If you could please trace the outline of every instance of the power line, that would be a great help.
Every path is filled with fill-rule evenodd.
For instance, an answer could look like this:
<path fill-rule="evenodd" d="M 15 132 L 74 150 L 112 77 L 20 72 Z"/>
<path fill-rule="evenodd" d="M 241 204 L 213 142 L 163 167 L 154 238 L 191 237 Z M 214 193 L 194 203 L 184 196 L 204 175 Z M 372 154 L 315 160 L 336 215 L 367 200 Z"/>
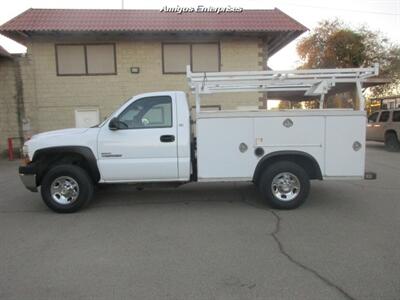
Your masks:
<path fill-rule="evenodd" d="M 348 12 L 363 13 L 370 14 L 383 15 L 396 16 L 400 16 L 400 13 L 391 13 L 381 12 L 371 11 L 361 10 L 347 9 L 330 7 L 316 6 L 310 5 L 306 5 L 294 3 L 287 2 L 281 1 L 283 4 L 295 6 L 313 8 L 318 9 L 322 9 L 327 10 L 327 9 L 344 11 Z"/>

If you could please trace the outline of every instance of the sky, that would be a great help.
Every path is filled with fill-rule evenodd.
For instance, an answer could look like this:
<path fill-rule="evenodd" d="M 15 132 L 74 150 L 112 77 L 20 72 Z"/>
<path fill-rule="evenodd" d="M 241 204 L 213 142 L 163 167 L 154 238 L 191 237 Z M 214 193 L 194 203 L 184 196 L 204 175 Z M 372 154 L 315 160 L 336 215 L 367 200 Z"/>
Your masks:
<path fill-rule="evenodd" d="M 400 43 L 400 0 L 337 0 L 333 1 L 313 0 L 273 0 L 269 1 L 251 0 L 207 0 L 199 1 L 187 0 L 183 1 L 159 0 L 149 0 L 143 1 L 131 0 L 36 0 L 13 0 L 2 6 L 0 13 L 0 25 L 29 8 L 80 8 L 117 9 L 122 7 L 122 1 L 125 9 L 160 9 L 164 6 L 174 7 L 179 6 L 190 7 L 199 5 L 208 6 L 233 6 L 245 9 L 269 9 L 277 7 L 307 27 L 311 30 L 322 20 L 337 18 L 354 27 L 365 25 L 375 31 L 380 31 L 388 37 L 393 42 Z M 296 44 L 300 38 L 308 35 L 306 33 L 292 42 L 269 59 L 269 66 L 274 70 L 296 68 L 300 62 L 296 52 Z M 24 47 L 0 35 L 0 45 L 12 53 L 20 53 L 25 51 Z"/>

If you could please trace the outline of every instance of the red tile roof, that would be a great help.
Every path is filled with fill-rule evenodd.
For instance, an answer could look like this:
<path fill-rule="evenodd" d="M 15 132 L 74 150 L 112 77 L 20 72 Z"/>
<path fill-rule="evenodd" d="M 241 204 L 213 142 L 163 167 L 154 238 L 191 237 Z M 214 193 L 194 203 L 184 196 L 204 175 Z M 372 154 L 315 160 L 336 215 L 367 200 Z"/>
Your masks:
<path fill-rule="evenodd" d="M 245 10 L 240 13 L 184 13 L 180 14 L 155 10 L 111 10 L 89 9 L 29 9 L 11 20 L 0 26 L 0 32 L 26 31 L 30 32 L 61 31 L 108 31 L 165 32 L 188 31 L 217 32 L 255 32 L 288 31 L 305 32 L 307 28 L 278 9 L 264 10 Z"/>

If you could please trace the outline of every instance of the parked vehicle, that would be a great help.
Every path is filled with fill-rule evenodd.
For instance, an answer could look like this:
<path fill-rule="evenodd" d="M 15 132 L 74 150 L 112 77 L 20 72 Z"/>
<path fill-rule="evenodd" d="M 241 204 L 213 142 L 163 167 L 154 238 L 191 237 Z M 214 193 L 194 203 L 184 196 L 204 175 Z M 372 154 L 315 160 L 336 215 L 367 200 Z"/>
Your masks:
<path fill-rule="evenodd" d="M 387 150 L 392 152 L 396 151 L 400 151 L 400 109 L 392 109 L 390 110 L 380 110 L 373 113 L 368 117 L 367 132 L 367 140 L 372 141 L 384 142 Z"/>
<path fill-rule="evenodd" d="M 192 130 L 188 100 L 185 93 L 180 91 L 166 91 L 137 95 L 125 103 L 100 125 L 90 128 L 65 129 L 38 134 L 24 144 L 24 152 L 27 164 L 19 169 L 22 181 L 29 190 L 37 192 L 39 186 L 44 203 L 56 212 L 75 212 L 90 201 L 95 184 L 122 183 L 132 183 L 142 186 L 149 183 L 160 183 L 181 184 L 195 181 L 204 182 L 248 181 L 254 183 L 269 204 L 275 208 L 290 209 L 300 206 L 307 199 L 311 179 L 363 179 L 365 175 L 365 114 L 362 101 L 359 110 L 343 110 L 331 109 L 267 111 L 229 111 L 201 112 L 200 95 L 216 92 L 236 91 L 297 90 L 312 94 L 320 94 L 322 103 L 325 94 L 335 81 L 356 83 L 361 96 L 360 81 L 367 77 L 376 75 L 377 67 L 362 69 L 341 69 L 321 70 L 242 72 L 188 73 L 189 84 L 196 96 L 196 130 Z"/>

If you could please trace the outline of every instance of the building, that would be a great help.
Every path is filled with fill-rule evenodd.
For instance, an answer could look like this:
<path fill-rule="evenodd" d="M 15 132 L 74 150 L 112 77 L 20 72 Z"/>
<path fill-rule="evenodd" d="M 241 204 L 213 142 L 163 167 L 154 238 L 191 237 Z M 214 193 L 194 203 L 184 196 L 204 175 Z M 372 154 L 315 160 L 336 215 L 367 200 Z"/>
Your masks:
<path fill-rule="evenodd" d="M 17 57 L 13 56 L 0 46 L 0 138 L 0 150 L 5 149 L 7 145 L 7 138 L 15 138 L 18 140 L 22 133 L 19 130 L 20 126 L 18 125 L 19 115 L 18 105 L 19 101 L 20 91 L 16 85 L 16 80 L 19 75 L 18 71 L 19 71 L 18 65 L 16 62 Z"/>
<path fill-rule="evenodd" d="M 69 127 L 91 125 L 101 120 L 114 110 L 121 102 L 139 93 L 161 90 L 183 90 L 189 92 L 185 76 L 185 66 L 190 64 L 193 71 L 265 70 L 268 58 L 308 29 L 278 9 L 268 10 L 246 10 L 242 12 L 220 13 L 177 13 L 154 10 L 110 10 L 30 9 L 0 26 L 0 33 L 27 46 L 26 56 L 2 58 L 4 66 L 13 64 L 19 75 L 13 77 L 21 83 L 1 82 L 8 87 L 0 90 L 0 94 L 7 94 L 6 90 L 18 86 L 12 94 L 0 96 L 12 104 L 1 104 L 2 115 L 5 107 L 18 104 L 19 112 L 17 117 L 19 129 L 15 132 L 6 132 L 7 122 L 1 122 L 1 132 L 13 136 L 27 136 L 37 132 Z M 265 97 L 261 94 L 220 95 L 217 99 L 205 98 L 204 104 L 231 109 L 246 107 L 266 107 Z M 2 72 L 11 72 L 1 65 Z"/>
<path fill-rule="evenodd" d="M 391 109 L 400 108 L 400 95 L 392 95 L 394 96 L 390 96 L 374 98 L 369 99 L 370 103 L 370 113 L 377 110 L 382 109 Z"/>

